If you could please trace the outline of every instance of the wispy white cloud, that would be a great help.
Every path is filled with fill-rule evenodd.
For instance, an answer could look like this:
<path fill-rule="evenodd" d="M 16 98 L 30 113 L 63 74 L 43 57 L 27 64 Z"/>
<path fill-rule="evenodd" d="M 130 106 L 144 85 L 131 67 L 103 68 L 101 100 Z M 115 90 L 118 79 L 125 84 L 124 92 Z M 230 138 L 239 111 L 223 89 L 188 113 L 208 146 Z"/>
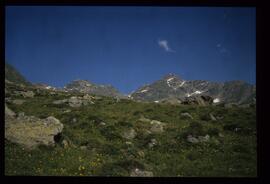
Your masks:
<path fill-rule="evenodd" d="M 158 45 L 162 48 L 167 52 L 176 52 L 170 48 L 168 44 L 168 41 L 166 40 L 158 40 Z"/>

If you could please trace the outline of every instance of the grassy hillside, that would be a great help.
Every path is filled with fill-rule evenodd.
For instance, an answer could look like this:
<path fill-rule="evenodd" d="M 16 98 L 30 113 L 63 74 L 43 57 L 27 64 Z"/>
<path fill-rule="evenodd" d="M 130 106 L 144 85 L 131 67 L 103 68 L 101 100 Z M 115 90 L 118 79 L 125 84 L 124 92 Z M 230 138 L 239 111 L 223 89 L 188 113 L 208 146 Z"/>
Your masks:
<path fill-rule="evenodd" d="M 65 125 L 61 139 L 68 140 L 71 145 L 64 147 L 60 142 L 54 147 L 46 147 L 42 146 L 33 150 L 27 150 L 20 146 L 5 140 L 5 175 L 36 175 L 91 176 L 130 176 L 130 172 L 135 168 L 153 172 L 154 176 L 204 176 L 255 177 L 257 172 L 256 135 L 256 113 L 255 108 L 240 108 L 236 107 L 228 108 L 213 106 L 203 107 L 199 106 L 158 104 L 154 103 L 141 103 L 128 100 L 122 100 L 118 103 L 114 98 L 105 97 L 95 100 L 94 104 L 73 108 L 63 104 L 56 105 L 51 102 L 55 100 L 64 99 L 75 95 L 79 96 L 83 94 L 70 94 L 60 93 L 52 94 L 48 91 L 42 91 L 38 93 L 34 90 L 36 94 L 34 98 L 25 98 L 26 102 L 21 105 L 8 104 L 10 108 L 17 113 L 21 112 L 41 118 L 53 116 L 59 119 Z M 150 133 L 152 126 L 149 122 L 142 121 L 141 119 L 147 119 L 156 120 L 164 123 L 164 132 Z M 192 143 L 187 141 L 187 135 L 204 136 L 208 134 L 210 138 L 208 142 Z M 125 139 L 122 135 L 132 129 L 136 131 L 136 136 L 132 139 Z M 224 117 L 216 121 L 210 119 L 209 112 L 216 117 Z M 185 112 L 189 112 L 193 119 L 180 115 Z M 10 94 L 10 99 L 24 99 Z M 7 86 L 9 91 L 16 90 L 12 87 Z M 153 140 L 157 142 L 149 146 Z"/>

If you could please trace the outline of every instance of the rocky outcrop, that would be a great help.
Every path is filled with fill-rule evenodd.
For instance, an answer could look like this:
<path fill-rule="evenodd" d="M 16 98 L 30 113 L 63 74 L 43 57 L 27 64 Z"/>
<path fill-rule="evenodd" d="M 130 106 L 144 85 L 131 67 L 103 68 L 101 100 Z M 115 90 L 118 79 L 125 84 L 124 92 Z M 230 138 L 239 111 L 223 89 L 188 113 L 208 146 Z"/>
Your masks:
<path fill-rule="evenodd" d="M 10 141 L 15 143 L 20 144 L 27 148 L 32 149 L 39 145 L 43 145 L 50 146 L 54 145 L 57 140 L 56 136 L 57 137 L 59 138 L 63 129 L 63 125 L 59 120 L 54 117 L 51 116 L 45 119 L 41 119 L 31 116 L 25 116 L 21 113 L 16 119 L 15 115 L 16 114 L 11 112 L 6 105 L 5 116 L 6 116 L 5 121 L 5 138 Z"/>

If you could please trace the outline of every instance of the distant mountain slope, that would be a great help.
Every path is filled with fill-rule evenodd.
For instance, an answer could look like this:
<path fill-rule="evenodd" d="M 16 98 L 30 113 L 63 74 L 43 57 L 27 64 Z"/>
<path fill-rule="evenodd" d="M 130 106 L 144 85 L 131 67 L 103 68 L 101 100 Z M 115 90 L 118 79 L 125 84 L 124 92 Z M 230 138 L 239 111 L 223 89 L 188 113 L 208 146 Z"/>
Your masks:
<path fill-rule="evenodd" d="M 132 99 L 138 100 L 145 101 L 158 101 L 166 99 L 175 100 L 197 95 L 208 95 L 214 98 L 216 103 L 220 102 L 229 103 L 236 103 L 240 104 L 253 102 L 256 95 L 256 89 L 254 85 L 251 85 L 242 81 L 233 81 L 222 83 L 206 81 L 207 80 L 190 80 L 190 81 L 182 79 L 176 75 L 172 74 L 168 74 L 161 79 L 152 83 L 153 84 L 146 85 L 140 88 L 130 95 Z"/>
<path fill-rule="evenodd" d="M 90 82 L 86 80 L 75 80 L 65 86 L 64 89 L 68 91 L 72 91 L 77 92 L 86 93 L 98 95 L 116 97 L 125 97 L 119 91 L 112 86 L 110 85 L 98 85 Z"/>
<path fill-rule="evenodd" d="M 25 79 L 25 77 L 16 70 L 18 69 L 16 69 L 11 65 L 5 62 L 5 79 L 11 82 L 18 83 L 20 84 L 31 85 L 31 83 Z"/>

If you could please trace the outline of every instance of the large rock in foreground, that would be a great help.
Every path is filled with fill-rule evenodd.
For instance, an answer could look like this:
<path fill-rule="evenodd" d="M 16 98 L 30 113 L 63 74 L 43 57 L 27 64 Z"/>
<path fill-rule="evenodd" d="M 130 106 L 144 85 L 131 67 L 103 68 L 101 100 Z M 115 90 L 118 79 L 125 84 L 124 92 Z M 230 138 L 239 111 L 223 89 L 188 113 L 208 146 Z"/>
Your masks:
<path fill-rule="evenodd" d="M 51 116 L 45 119 L 41 119 L 31 116 L 21 116 L 17 118 L 12 116 L 7 116 L 10 118 L 5 118 L 5 138 L 10 141 L 16 143 L 20 144 L 29 149 L 32 149 L 39 145 L 54 146 L 56 139 L 60 137 L 59 136 L 63 129 L 63 124 L 57 119 Z"/>

